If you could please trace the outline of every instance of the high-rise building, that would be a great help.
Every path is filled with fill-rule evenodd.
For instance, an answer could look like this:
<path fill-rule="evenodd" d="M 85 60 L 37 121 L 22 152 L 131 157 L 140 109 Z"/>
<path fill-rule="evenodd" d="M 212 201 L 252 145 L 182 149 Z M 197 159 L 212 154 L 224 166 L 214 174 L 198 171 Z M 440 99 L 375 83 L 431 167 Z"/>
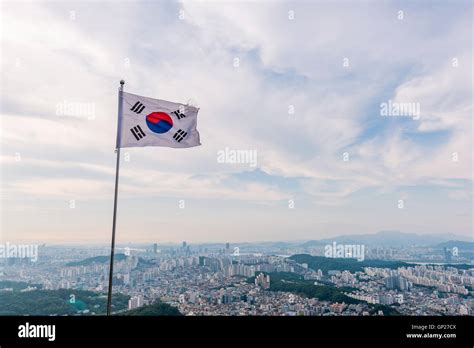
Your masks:
<path fill-rule="evenodd" d="M 270 286 L 270 276 L 268 275 L 265 276 L 263 273 L 259 273 L 255 278 L 255 285 L 260 286 L 265 289 L 268 289 Z"/>
<path fill-rule="evenodd" d="M 186 250 L 187 244 L 186 240 L 185 242 L 184 240 L 182 243 L 182 249 L 185 250 Z"/>
<path fill-rule="evenodd" d="M 395 302 L 393 296 L 390 294 L 381 294 L 383 295 L 379 295 L 379 301 L 378 301 L 380 304 L 389 305 L 393 304 Z"/>
<path fill-rule="evenodd" d="M 158 252 L 158 247 L 157 243 L 154 243 L 153 248 L 153 252 L 156 253 Z"/>
<path fill-rule="evenodd" d="M 385 279 L 385 286 L 389 289 L 395 289 L 403 291 L 408 290 L 409 290 L 410 285 L 406 278 L 403 277 L 398 275 L 391 275 Z"/>
<path fill-rule="evenodd" d="M 142 295 L 138 295 L 130 298 L 128 302 L 128 308 L 129 310 L 143 306 L 144 302 L 144 300 Z"/>

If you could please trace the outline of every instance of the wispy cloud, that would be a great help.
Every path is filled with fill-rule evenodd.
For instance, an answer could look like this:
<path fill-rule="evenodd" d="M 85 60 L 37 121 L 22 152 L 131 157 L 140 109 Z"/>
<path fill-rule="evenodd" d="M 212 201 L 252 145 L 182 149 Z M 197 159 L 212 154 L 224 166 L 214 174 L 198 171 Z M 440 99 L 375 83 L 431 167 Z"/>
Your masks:
<path fill-rule="evenodd" d="M 472 183 L 472 34 L 469 2 L 437 4 L 426 10 L 421 3 L 403 4 L 388 2 L 377 4 L 337 2 L 306 2 L 224 3 L 185 1 L 179 3 L 121 2 L 56 3 L 3 3 L 1 146 L 3 200 L 17 203 L 2 207 L 4 217 L 21 205 L 22 197 L 33 196 L 47 208 L 52 201 L 78 199 L 99 206 L 112 199 L 118 79 L 126 79 L 126 89 L 139 94 L 176 101 L 197 103 L 200 108 L 199 125 L 203 146 L 186 152 L 169 149 L 124 149 L 121 176 L 121 204 L 141 198 L 143 211 L 151 198 L 158 204 L 179 199 L 200 200 L 205 207 L 211 201 L 225 201 L 213 216 L 203 216 L 197 238 L 209 240 L 218 235 L 209 225 L 226 226 L 225 205 L 235 201 L 234 211 L 245 211 L 257 203 L 280 215 L 290 199 L 296 199 L 299 219 L 291 221 L 302 237 L 311 237 L 314 231 L 324 229 L 326 233 L 350 233 L 346 227 L 352 223 L 360 230 L 395 229 L 426 220 L 418 232 L 455 228 L 458 233 L 469 233 L 470 225 L 465 219 L 450 226 L 450 217 L 459 213 L 473 197 L 465 183 Z M 444 201 L 444 224 L 409 210 L 403 223 L 392 208 L 401 196 L 439 211 L 431 196 L 419 187 L 426 185 Z M 216 162 L 217 152 L 225 147 L 258 151 L 258 169 Z M 419 120 L 380 116 L 380 104 L 386 101 L 419 103 L 421 112 Z M 94 117 L 59 115 L 58 105 L 68 103 L 93 104 Z M 262 221 L 252 230 L 258 240 L 265 220 L 248 214 L 249 223 Z M 72 216 L 59 215 L 56 229 L 67 228 Z M 8 218 L 2 229 L 11 236 L 16 229 L 15 221 Z M 386 217 L 383 225 L 364 213 L 376 210 Z M 318 209 L 321 219 L 304 218 Z M 46 231 L 48 225 L 29 227 Z M 110 211 L 96 211 L 105 218 Z M 405 17 L 398 19 L 400 9 Z M 354 208 L 358 203 L 363 211 Z"/>

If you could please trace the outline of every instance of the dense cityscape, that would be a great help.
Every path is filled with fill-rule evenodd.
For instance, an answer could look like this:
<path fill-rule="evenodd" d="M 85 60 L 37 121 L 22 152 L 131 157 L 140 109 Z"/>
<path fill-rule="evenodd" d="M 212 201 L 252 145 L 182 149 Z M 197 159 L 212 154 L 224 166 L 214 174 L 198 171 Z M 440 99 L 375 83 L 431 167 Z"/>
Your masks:
<path fill-rule="evenodd" d="M 468 257 L 459 255 L 457 249 L 396 248 L 388 247 L 365 248 L 363 261 L 357 261 L 350 253 L 338 259 L 326 257 L 324 245 L 281 245 L 274 243 L 237 246 L 229 244 L 190 245 L 183 242 L 179 245 L 122 246 L 116 256 L 113 283 L 114 298 L 119 294 L 127 296 L 128 302 L 124 308 L 116 308 L 114 312 L 124 312 L 159 302 L 167 304 L 179 310 L 182 315 L 197 316 L 232 315 L 311 316 L 343 315 L 348 316 L 392 315 L 474 315 L 474 269 Z M 0 285 L 0 294 L 14 291 L 8 284 L 18 282 L 28 284 L 20 292 L 63 289 L 70 292 L 70 298 L 80 297 L 74 291 L 91 291 L 102 294 L 107 293 L 109 258 L 106 247 L 38 246 L 38 259 L 34 262 L 27 258 L 0 258 Z M 88 307 L 78 309 L 75 314 L 82 315 L 101 314 Z M 416 259 L 428 258 L 431 262 L 409 262 Z M 403 254 L 403 261 L 396 257 Z"/>

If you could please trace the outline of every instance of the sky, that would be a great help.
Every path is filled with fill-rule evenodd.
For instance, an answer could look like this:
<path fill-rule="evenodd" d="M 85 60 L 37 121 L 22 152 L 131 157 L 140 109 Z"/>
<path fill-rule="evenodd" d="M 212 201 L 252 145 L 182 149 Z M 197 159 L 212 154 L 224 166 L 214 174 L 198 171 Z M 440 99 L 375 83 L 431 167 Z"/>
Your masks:
<path fill-rule="evenodd" d="M 239 242 L 317 239 L 390 230 L 423 234 L 453 233 L 466 237 L 473 236 L 473 163 L 472 1 L 429 2 L 419 1 L 330 1 L 262 2 L 161 1 L 1 2 L 1 112 L 0 125 L 1 202 L 0 242 L 71 243 L 106 243 L 110 241 L 114 193 L 117 96 L 120 78 L 125 80 L 125 92 L 199 106 L 198 126 L 203 146 L 187 149 L 155 147 L 122 149 L 116 242 Z M 227 150 L 256 154 L 257 163 L 221 163 L 218 152 Z M 420 113 L 401 116 L 382 116 L 381 105 L 416 105 Z"/>

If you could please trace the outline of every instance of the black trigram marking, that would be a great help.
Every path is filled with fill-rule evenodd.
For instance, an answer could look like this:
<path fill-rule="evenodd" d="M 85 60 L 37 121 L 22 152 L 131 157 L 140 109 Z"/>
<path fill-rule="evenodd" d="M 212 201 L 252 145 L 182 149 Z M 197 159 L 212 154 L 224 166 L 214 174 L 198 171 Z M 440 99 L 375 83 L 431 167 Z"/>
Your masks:
<path fill-rule="evenodd" d="M 141 102 L 137 101 L 135 104 L 130 110 L 138 114 L 139 114 L 143 111 L 145 107 Z"/>
<path fill-rule="evenodd" d="M 186 117 L 186 115 L 182 113 L 178 110 L 175 111 L 171 113 L 174 114 L 178 119 L 179 120 Z"/>
<path fill-rule="evenodd" d="M 173 135 L 173 137 L 177 142 L 181 142 L 187 135 L 188 133 L 180 129 Z"/>
<path fill-rule="evenodd" d="M 137 141 L 138 141 L 147 135 L 143 132 L 143 131 L 139 125 L 136 126 L 130 129 L 131 133 L 133 134 Z"/>

